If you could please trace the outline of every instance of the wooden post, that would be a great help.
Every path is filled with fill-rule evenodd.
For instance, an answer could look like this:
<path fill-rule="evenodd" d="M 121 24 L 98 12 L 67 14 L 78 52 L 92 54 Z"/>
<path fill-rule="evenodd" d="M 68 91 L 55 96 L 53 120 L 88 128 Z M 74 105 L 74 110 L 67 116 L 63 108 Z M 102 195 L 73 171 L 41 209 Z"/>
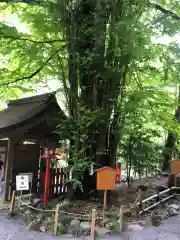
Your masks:
<path fill-rule="evenodd" d="M 8 139 L 8 145 L 6 161 L 5 178 L 4 195 L 4 201 L 8 201 L 9 199 L 10 182 L 12 179 L 12 173 L 13 163 L 14 147 L 15 140 L 13 139 Z"/>
<path fill-rule="evenodd" d="M 54 233 L 55 237 L 57 234 L 57 230 L 59 221 L 60 211 L 60 206 L 58 203 L 56 206 L 55 216 L 54 225 Z"/>
<path fill-rule="evenodd" d="M 107 205 L 107 190 L 105 190 L 104 193 L 104 199 L 103 212 L 103 218 L 105 218 L 105 213 Z"/>
<path fill-rule="evenodd" d="M 91 240 L 95 240 L 95 231 L 96 217 L 96 209 L 93 209 L 92 212 L 91 228 L 91 234 L 90 238 Z"/>
<path fill-rule="evenodd" d="M 119 215 L 119 226 L 120 228 L 119 227 L 120 232 L 122 232 L 124 223 L 123 218 L 123 208 L 121 205 Z"/>
<path fill-rule="evenodd" d="M 45 208 L 47 203 L 49 191 L 49 184 L 50 170 L 50 162 L 51 160 L 49 156 L 46 161 L 47 161 L 46 164 L 46 171 L 45 180 L 45 184 L 44 188 L 45 186 L 44 191 L 44 206 Z"/>
<path fill-rule="evenodd" d="M 14 212 L 15 200 L 15 191 L 13 191 L 11 200 L 10 209 L 10 213 L 12 216 Z"/>

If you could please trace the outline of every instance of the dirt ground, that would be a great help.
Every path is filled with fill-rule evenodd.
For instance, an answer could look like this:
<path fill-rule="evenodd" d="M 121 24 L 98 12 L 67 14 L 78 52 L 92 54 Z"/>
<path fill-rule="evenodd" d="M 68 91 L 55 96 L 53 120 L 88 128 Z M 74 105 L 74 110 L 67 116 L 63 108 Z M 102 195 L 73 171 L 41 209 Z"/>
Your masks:
<path fill-rule="evenodd" d="M 146 178 L 138 179 L 133 181 L 130 188 L 128 188 L 128 186 L 126 182 L 124 182 L 120 183 L 117 187 L 117 191 L 113 192 L 112 194 L 112 198 L 114 201 L 115 206 L 118 203 L 125 206 L 131 204 L 136 200 L 137 196 L 137 190 L 138 186 L 143 185 L 148 186 L 148 193 L 147 191 L 148 196 L 154 194 L 152 193 L 156 192 L 156 186 L 162 185 L 166 187 L 167 187 L 168 179 L 167 177 L 158 177 L 160 178 L 152 177 L 150 177 Z"/>
<path fill-rule="evenodd" d="M 168 181 L 167 177 L 163 177 L 157 178 L 149 177 L 151 178 L 146 178 L 133 181 L 133 182 L 130 188 L 129 189 L 127 183 L 123 182 L 117 185 L 117 190 L 113 192 L 111 192 L 111 197 L 110 206 L 108 206 L 107 210 L 107 214 L 110 215 L 114 216 L 119 214 L 120 208 L 122 205 L 123 207 L 123 211 L 126 211 L 132 207 L 136 200 L 136 202 L 138 202 L 137 195 L 138 197 L 137 189 L 138 185 L 144 185 L 148 186 L 148 188 L 147 197 L 155 194 L 156 192 L 156 186 L 160 185 L 167 186 L 167 181 Z M 101 219 L 103 214 L 103 204 L 96 201 L 75 201 L 71 209 L 68 209 L 72 212 L 78 214 L 91 214 L 92 208 L 96 209 L 96 210 L 100 220 Z M 137 215 L 135 211 L 134 216 L 133 216 L 127 212 L 126 216 L 125 216 L 127 221 L 131 221 L 135 219 L 136 219 Z"/>

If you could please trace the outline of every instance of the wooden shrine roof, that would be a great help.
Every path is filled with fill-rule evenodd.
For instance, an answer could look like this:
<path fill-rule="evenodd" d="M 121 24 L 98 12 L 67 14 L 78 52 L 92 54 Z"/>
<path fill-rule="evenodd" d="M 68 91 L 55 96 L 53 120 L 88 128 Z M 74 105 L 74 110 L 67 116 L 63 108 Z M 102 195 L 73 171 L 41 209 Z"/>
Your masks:
<path fill-rule="evenodd" d="M 10 101 L 8 103 L 8 107 L 2 111 L 0 111 L 0 133 L 10 127 L 16 127 L 16 125 L 19 125 L 34 117 L 39 114 L 44 112 L 47 107 L 51 104 L 53 106 L 57 109 L 57 112 L 62 112 L 63 116 L 64 114 L 56 101 L 55 92 L 50 93 L 21 99 Z"/>

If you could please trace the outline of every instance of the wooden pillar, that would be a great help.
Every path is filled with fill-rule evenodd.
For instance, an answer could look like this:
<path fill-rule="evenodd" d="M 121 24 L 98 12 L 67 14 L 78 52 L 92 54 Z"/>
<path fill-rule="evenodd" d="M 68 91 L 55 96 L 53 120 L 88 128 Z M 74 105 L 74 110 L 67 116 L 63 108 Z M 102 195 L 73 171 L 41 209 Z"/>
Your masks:
<path fill-rule="evenodd" d="M 4 195 L 4 201 L 8 201 L 9 196 L 9 192 L 10 182 L 12 177 L 13 161 L 14 149 L 14 145 L 15 141 L 14 140 L 10 138 L 8 141 L 7 157 L 6 161 L 5 178 Z"/>
<path fill-rule="evenodd" d="M 47 201 L 49 197 L 49 189 L 50 175 L 50 164 L 51 160 L 49 156 L 46 161 L 47 161 L 46 164 L 46 174 L 45 179 L 44 198 L 44 207 L 46 207 Z"/>

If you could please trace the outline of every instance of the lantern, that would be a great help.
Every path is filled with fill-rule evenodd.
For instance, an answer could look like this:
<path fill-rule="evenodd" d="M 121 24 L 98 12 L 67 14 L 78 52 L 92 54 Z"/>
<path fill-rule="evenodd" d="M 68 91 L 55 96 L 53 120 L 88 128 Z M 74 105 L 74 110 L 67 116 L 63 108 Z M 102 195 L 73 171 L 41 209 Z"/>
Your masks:
<path fill-rule="evenodd" d="M 55 153 L 55 149 L 45 148 L 44 151 L 43 156 L 42 154 L 41 158 L 45 158 L 46 159 L 50 157 L 51 158 L 56 158 Z"/>
<path fill-rule="evenodd" d="M 55 149 L 52 149 L 48 148 L 48 156 L 52 158 L 55 158 Z"/>

